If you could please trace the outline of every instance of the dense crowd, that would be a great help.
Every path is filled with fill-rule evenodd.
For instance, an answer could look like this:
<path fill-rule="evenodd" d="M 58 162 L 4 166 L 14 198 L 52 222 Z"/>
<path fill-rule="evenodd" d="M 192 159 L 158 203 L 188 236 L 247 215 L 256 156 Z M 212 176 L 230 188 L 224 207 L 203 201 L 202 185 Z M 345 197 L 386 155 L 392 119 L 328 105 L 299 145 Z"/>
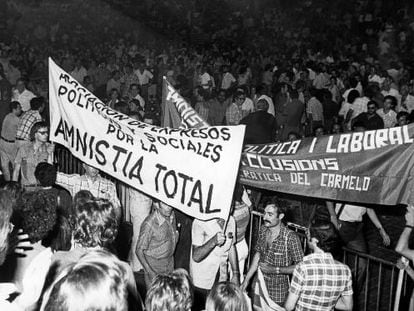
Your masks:
<path fill-rule="evenodd" d="M 83 164 L 84 175 L 59 173 L 54 164 L 55 146 L 48 141 L 49 117 L 47 57 L 51 57 L 62 68 L 110 107 L 143 122 L 163 126 L 162 88 L 164 76 L 211 126 L 246 124 L 245 144 L 257 144 L 299 139 L 303 137 L 380 129 L 406 125 L 414 121 L 414 73 L 410 57 L 414 48 L 414 22 L 411 3 L 403 1 L 339 1 L 337 6 L 321 1 L 294 1 L 288 6 L 283 0 L 267 8 L 266 1 L 232 10 L 231 0 L 220 8 L 219 1 L 144 1 L 138 11 L 129 15 L 144 16 L 147 24 L 161 35 L 143 39 L 132 31 L 105 31 L 105 39 L 95 38 L 86 28 L 55 25 L 43 29 L 41 42 L 23 40 L 16 36 L 0 42 L 0 156 L 4 182 L 0 198 L 0 244 L 1 282 L 14 282 L 0 285 L 2 310 L 203 310 L 251 310 L 252 307 L 273 310 L 343 310 L 358 309 L 357 300 L 365 285 L 367 262 L 362 258 L 349 267 L 334 258 L 339 238 L 347 247 L 363 253 L 368 251 L 363 227 L 365 214 L 372 222 L 386 246 L 392 243 L 374 208 L 347 203 L 323 202 L 326 217 L 317 215 L 302 239 L 285 225 L 286 205 L 273 194 L 266 194 L 260 203 L 263 207 L 263 226 L 256 228 L 257 241 L 251 250 L 245 241 L 256 191 L 245 192 L 240 184 L 234 190 L 232 211 L 229 219 L 194 220 L 170 206 L 132 188 L 127 188 L 128 208 L 122 209 L 115 184 L 101 176 L 96 168 Z M 397 251 L 414 261 L 408 241 L 414 225 L 414 211 L 408 206 L 405 228 L 396 246 Z M 129 210 L 133 233 L 127 238 L 121 237 L 125 216 L 121 210 Z M 131 11 L 132 2 L 107 1 L 125 11 Z M 411 267 L 399 261 L 398 266 L 414 278 Z M 187 4 L 189 8 L 185 17 L 178 15 Z M 126 244 L 129 252 L 126 256 L 122 254 Z M 246 262 L 250 253 L 251 261 L 247 268 Z"/>

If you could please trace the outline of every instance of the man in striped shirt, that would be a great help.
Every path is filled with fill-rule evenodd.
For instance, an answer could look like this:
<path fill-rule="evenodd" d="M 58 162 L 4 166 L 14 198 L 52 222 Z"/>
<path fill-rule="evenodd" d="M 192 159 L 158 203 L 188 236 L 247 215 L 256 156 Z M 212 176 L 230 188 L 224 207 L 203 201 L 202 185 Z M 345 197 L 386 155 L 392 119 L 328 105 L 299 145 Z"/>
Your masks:
<path fill-rule="evenodd" d="M 334 238 L 334 228 L 328 223 L 318 223 L 311 226 L 308 236 L 309 248 L 314 252 L 304 257 L 302 262 L 295 266 L 288 297 L 285 304 L 285 309 L 289 311 L 292 310 L 300 311 L 311 310 L 327 311 L 336 309 L 341 310 L 352 310 L 353 304 L 352 276 L 349 267 L 335 260 L 329 252 L 334 246 L 336 242 Z"/>

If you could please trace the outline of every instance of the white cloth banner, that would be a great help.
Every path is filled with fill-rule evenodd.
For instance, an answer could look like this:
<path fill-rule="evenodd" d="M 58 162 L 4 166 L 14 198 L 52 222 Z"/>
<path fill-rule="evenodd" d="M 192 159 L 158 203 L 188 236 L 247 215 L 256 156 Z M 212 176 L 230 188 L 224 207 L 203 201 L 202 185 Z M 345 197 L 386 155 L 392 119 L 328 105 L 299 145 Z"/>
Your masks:
<path fill-rule="evenodd" d="M 202 220 L 217 218 L 227 219 L 229 212 L 240 160 L 245 126 L 227 127 L 211 127 L 200 129 L 179 129 L 163 128 L 143 123 L 133 119 L 108 107 L 59 67 L 49 57 L 49 92 L 51 127 L 50 139 L 65 146 L 80 160 L 113 176 L 119 180 L 192 216 Z"/>

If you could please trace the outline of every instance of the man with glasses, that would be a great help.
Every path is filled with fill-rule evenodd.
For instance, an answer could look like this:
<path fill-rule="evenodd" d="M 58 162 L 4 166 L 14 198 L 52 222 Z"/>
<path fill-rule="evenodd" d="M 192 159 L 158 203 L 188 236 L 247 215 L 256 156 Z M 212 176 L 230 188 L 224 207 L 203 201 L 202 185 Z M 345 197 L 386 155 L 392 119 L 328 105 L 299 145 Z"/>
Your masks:
<path fill-rule="evenodd" d="M 246 100 L 246 96 L 244 92 L 240 90 L 238 90 L 235 95 L 235 99 L 233 103 L 227 108 L 226 113 L 226 117 L 227 125 L 238 125 L 242 118 L 243 118 L 248 115 L 249 111 L 247 111 L 243 109 L 243 105 Z"/>
<path fill-rule="evenodd" d="M 30 134 L 30 138 L 31 142 L 20 147 L 15 160 L 12 181 L 18 181 L 21 174 L 21 183 L 25 188 L 36 187 L 38 183 L 34 173 L 37 165 L 42 162 L 47 162 L 51 164 L 53 163 L 53 159 L 54 145 L 48 142 L 49 136 L 49 129 L 47 123 L 42 121 L 36 123 L 31 127 Z"/>

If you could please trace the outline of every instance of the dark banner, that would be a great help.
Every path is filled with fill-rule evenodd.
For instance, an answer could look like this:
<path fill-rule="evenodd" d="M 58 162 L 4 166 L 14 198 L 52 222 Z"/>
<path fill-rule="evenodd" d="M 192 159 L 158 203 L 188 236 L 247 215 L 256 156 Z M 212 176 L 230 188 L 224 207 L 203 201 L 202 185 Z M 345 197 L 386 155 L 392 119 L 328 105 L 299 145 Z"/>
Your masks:
<path fill-rule="evenodd" d="M 351 202 L 393 205 L 400 203 L 414 203 L 411 197 L 411 190 L 413 186 L 413 177 L 414 125 L 394 128 L 302 139 L 296 141 L 262 145 L 246 145 L 242 155 L 240 174 L 240 180 L 243 184 L 259 188 L 305 196 Z"/>

